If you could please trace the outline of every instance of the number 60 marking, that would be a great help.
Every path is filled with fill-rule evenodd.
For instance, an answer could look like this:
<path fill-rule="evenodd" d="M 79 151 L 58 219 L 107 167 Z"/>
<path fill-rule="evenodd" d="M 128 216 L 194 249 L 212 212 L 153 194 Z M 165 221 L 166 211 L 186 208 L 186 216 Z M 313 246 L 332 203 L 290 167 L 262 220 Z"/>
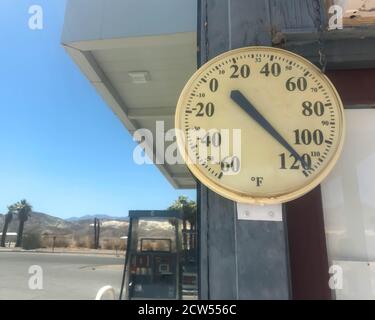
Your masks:
<path fill-rule="evenodd" d="M 234 175 L 239 173 L 241 166 L 240 159 L 236 156 L 227 156 L 220 162 L 222 172 L 226 175 Z"/>

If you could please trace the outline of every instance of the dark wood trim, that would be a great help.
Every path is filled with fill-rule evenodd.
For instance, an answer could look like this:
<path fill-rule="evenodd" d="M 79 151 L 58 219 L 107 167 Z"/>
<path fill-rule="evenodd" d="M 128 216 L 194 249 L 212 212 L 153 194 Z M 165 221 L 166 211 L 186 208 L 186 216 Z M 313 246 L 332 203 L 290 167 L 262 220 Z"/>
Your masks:
<path fill-rule="evenodd" d="M 287 229 L 289 248 L 289 259 L 291 275 L 292 299 L 297 300 L 308 299 L 331 300 L 331 292 L 328 285 L 329 277 L 328 269 L 329 267 L 326 244 L 323 212 L 320 186 L 299 199 L 286 203 L 285 207 L 287 223 Z"/>
<path fill-rule="evenodd" d="M 358 105 L 375 104 L 375 69 L 353 69 L 349 70 L 329 70 L 326 74 L 335 86 L 337 90 L 340 95 L 344 105 Z"/>

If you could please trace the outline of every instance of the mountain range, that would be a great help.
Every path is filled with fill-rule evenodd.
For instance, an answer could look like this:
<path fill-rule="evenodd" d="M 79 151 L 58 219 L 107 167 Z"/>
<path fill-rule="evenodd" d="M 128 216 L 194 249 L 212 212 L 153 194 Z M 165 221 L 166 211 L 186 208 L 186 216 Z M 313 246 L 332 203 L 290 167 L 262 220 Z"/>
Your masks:
<path fill-rule="evenodd" d="M 65 219 L 66 221 L 70 221 L 70 222 L 74 221 L 89 220 L 94 220 L 94 218 L 96 218 L 106 220 L 124 221 L 128 221 L 130 219 L 127 217 L 117 217 L 106 215 L 83 215 L 85 216 L 77 217 L 73 217 Z"/>
<path fill-rule="evenodd" d="M 77 218 L 63 219 L 39 212 L 32 212 L 29 218 L 25 223 L 24 230 L 23 244 L 28 243 L 28 248 L 44 248 L 52 246 L 53 238 L 55 238 L 56 247 L 87 248 L 91 248 L 93 244 L 94 234 L 94 230 L 93 225 L 95 217 L 99 218 L 101 223 L 100 234 L 100 246 L 104 249 L 124 248 L 125 242 L 123 237 L 128 235 L 129 222 L 127 217 L 114 217 L 107 215 L 97 215 L 99 216 L 88 215 Z M 143 237 L 160 238 L 173 238 L 175 235 L 173 224 L 167 218 L 166 221 L 151 221 L 145 220 L 139 223 L 138 235 Z M 18 219 L 15 216 L 8 228 L 8 232 L 17 232 L 19 223 Z M 4 224 L 4 215 L 0 214 L 0 233 Z M 36 239 L 40 239 L 35 243 L 29 244 Z"/>
<path fill-rule="evenodd" d="M 26 221 L 24 229 L 24 234 L 37 234 L 43 236 L 61 236 L 76 239 L 83 239 L 91 236 L 95 233 L 92 225 L 94 222 L 94 216 L 84 216 L 79 218 L 63 219 L 39 212 L 32 212 L 30 218 Z M 126 217 L 121 218 L 106 216 L 97 216 L 101 221 L 101 237 L 111 239 L 119 239 L 119 237 L 127 235 L 128 231 L 128 222 Z M 7 232 L 17 232 L 18 226 L 18 219 L 14 218 L 10 224 Z M 4 221 L 4 215 L 0 214 L 0 231 L 1 233 Z"/>

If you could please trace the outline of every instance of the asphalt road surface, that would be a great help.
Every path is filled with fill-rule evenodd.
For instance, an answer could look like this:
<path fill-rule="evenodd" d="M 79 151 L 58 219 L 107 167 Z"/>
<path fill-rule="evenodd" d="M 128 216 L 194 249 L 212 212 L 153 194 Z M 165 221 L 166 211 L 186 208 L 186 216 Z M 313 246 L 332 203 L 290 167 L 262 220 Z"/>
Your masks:
<path fill-rule="evenodd" d="M 120 289 L 122 274 L 123 257 L 97 255 L 46 253 L 24 252 L 0 252 L 0 299 L 78 299 L 90 300 L 94 299 L 98 290 L 105 285 L 111 285 L 115 290 L 117 298 Z M 29 273 L 29 267 L 37 265 L 36 269 L 42 270 L 42 281 L 43 289 L 30 289 L 30 277 L 38 282 L 31 281 L 32 285 L 40 284 L 40 278 L 36 279 L 34 275 Z"/>

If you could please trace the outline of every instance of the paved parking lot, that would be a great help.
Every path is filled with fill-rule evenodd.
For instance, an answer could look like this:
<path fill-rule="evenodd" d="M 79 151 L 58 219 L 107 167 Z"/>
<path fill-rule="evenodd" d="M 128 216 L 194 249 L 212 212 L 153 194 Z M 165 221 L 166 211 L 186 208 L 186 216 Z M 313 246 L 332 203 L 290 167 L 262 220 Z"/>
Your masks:
<path fill-rule="evenodd" d="M 123 257 L 98 255 L 49 253 L 23 252 L 0 252 L 0 299 L 94 299 L 98 290 L 105 285 L 110 285 L 114 287 L 117 295 L 121 284 Z M 43 272 L 43 290 L 33 290 L 29 288 L 29 280 L 33 275 L 28 273 L 31 265 L 36 265 L 41 267 Z"/>

